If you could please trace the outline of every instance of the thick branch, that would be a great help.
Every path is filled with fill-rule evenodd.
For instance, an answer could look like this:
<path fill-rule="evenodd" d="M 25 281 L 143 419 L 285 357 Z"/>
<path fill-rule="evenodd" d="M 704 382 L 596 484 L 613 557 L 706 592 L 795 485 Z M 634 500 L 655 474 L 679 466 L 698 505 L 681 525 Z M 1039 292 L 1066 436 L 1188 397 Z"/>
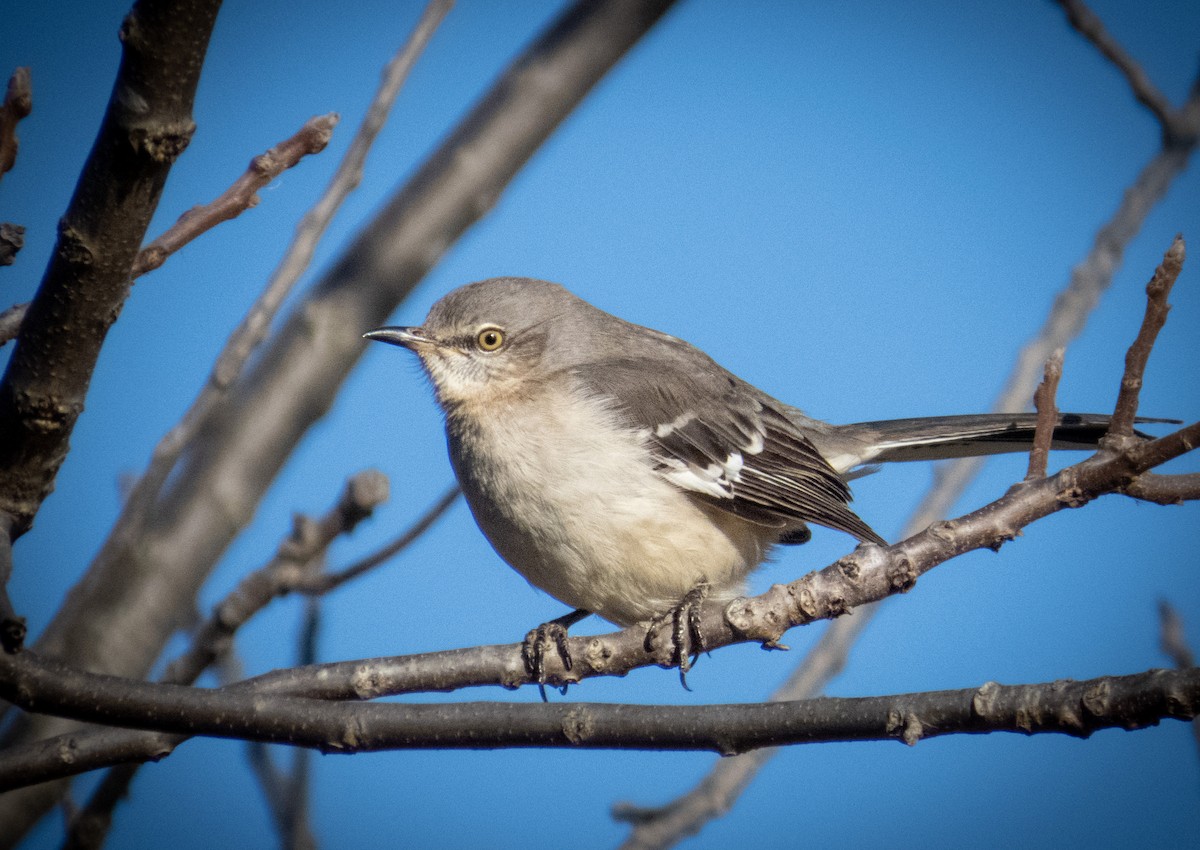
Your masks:
<path fill-rule="evenodd" d="M 1148 671 L 1137 675 L 1013 686 L 988 683 L 979 688 L 868 698 L 821 698 L 792 702 L 697 706 L 654 706 L 584 703 L 476 703 L 422 704 L 326 702 L 299 697 L 276 696 L 269 700 L 240 688 L 209 690 L 148 683 L 74 671 L 25 653 L 0 659 L 0 694 L 31 711 L 53 711 L 85 721 L 202 735 L 289 744 L 342 754 L 384 750 L 522 747 L 560 747 L 594 749 L 709 750 L 728 755 L 766 746 L 856 740 L 899 740 L 912 745 L 925 738 L 955 733 L 1020 732 L 1026 734 L 1057 732 L 1083 738 L 1102 728 L 1142 729 L 1165 718 L 1190 719 L 1200 713 L 1200 669 Z M 0 771 L 0 790 L 41 779 L 28 764 L 9 760 Z"/>
<path fill-rule="evenodd" d="M 0 389 L 0 510 L 15 517 L 14 534 L 18 536 L 28 530 L 67 452 L 70 434 L 80 413 L 100 349 L 130 290 L 130 270 L 172 164 L 187 146 L 195 127 L 190 110 L 220 0 L 139 0 L 122 25 L 123 59 L 101 128 L 60 226 L 56 248 L 24 322 Z"/>

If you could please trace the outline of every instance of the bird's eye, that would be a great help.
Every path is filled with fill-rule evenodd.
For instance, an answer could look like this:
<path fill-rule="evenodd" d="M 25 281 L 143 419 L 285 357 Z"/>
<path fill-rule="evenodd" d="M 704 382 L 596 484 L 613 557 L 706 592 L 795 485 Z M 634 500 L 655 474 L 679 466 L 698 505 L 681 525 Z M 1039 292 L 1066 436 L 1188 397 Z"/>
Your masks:
<path fill-rule="evenodd" d="M 500 330 L 495 328 L 488 328 L 479 332 L 476 339 L 476 342 L 479 349 L 486 352 L 494 352 L 502 347 L 505 341 L 504 333 Z"/>

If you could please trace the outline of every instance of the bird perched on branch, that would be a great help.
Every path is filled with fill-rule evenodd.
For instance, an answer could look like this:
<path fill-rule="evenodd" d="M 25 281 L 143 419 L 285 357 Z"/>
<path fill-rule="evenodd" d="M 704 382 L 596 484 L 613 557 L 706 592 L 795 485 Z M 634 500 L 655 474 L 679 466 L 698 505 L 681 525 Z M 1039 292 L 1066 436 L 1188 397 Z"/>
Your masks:
<path fill-rule="evenodd" d="M 934 417 L 834 425 L 806 416 L 730 373 L 697 348 L 673 336 L 624 321 L 585 302 L 557 284 L 526 278 L 495 278 L 457 288 L 435 304 L 421 327 L 382 327 L 364 336 L 408 348 L 419 356 L 443 409 L 451 462 L 476 522 L 502 558 L 534 585 L 577 610 L 555 622 L 564 628 L 590 612 L 623 626 L 662 616 L 700 587 L 710 598 L 731 599 L 742 592 L 744 578 L 778 545 L 805 542 L 810 523 L 846 532 L 862 542 L 887 545 L 851 508 L 847 474 L 869 463 L 950 458 L 1029 450 L 1037 418 L 1032 414 L 993 414 Z M 1107 429 L 1107 415 L 1061 415 L 1054 435 L 1056 448 L 1091 449 Z"/>

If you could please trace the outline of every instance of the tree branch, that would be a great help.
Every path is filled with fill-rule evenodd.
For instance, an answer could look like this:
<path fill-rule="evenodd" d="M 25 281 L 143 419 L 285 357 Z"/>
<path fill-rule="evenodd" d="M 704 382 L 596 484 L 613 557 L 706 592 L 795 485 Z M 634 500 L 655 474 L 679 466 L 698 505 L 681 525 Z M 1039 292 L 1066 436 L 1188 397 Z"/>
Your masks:
<path fill-rule="evenodd" d="M 27 532 L 67 453 L 69 437 L 80 412 L 102 343 L 130 291 L 130 270 L 173 161 L 184 151 L 195 128 L 190 111 L 219 0 L 139 0 L 122 26 L 123 58 L 101 129 L 60 226 L 56 249 L 25 319 L 0 388 L 0 510 L 14 517 L 13 536 Z"/>
<path fill-rule="evenodd" d="M 1167 98 L 1161 93 L 1141 67 L 1108 32 L 1100 18 L 1096 15 L 1080 0 L 1057 0 L 1065 11 L 1069 23 L 1104 55 L 1126 79 L 1136 100 L 1143 104 L 1159 122 L 1164 140 L 1164 146 L 1168 146 L 1172 137 L 1178 134 L 1173 108 Z"/>
<path fill-rule="evenodd" d="M 1034 404 L 1038 414 L 1033 444 L 1030 455 L 1026 480 L 1041 478 L 1046 476 L 1049 452 L 1052 446 L 1054 429 L 1058 419 L 1058 410 L 1055 402 L 1058 385 L 1062 375 L 1064 348 L 1058 348 L 1046 362 L 1043 380 L 1034 394 Z"/>
<path fill-rule="evenodd" d="M 16 254 L 23 248 L 25 230 L 23 226 L 5 222 L 0 224 L 0 267 L 14 264 Z M 15 305 L 0 314 L 0 346 L 15 337 L 25 310 L 25 305 Z M 10 318 L 9 313 L 17 313 L 17 318 Z"/>
<path fill-rule="evenodd" d="M 1146 366 L 1158 333 L 1164 325 L 1170 308 L 1167 300 L 1185 259 L 1185 246 L 1181 236 L 1177 236 L 1146 287 L 1147 299 L 1145 314 L 1136 339 L 1126 352 L 1125 369 L 1109 430 L 1109 437 L 1121 439 L 1131 438 Z"/>
<path fill-rule="evenodd" d="M 20 121 L 32 112 L 32 93 L 30 69 L 26 67 L 17 67 L 8 81 L 4 100 L 0 107 L 0 178 L 14 167 L 19 146 L 16 130 Z"/>
<path fill-rule="evenodd" d="M 339 119 L 336 112 L 311 118 L 292 136 L 252 159 L 246 172 L 217 198 L 208 204 L 194 207 L 186 212 L 168 230 L 140 250 L 130 273 L 135 278 L 160 267 L 169 256 L 218 224 L 232 219 L 259 203 L 258 191 L 268 185 L 284 171 L 296 165 L 305 156 L 318 153 L 324 150 Z"/>
<path fill-rule="evenodd" d="M 602 749 L 709 750 L 728 755 L 766 746 L 856 740 L 900 740 L 907 744 L 947 734 L 1004 731 L 1027 733 L 1058 732 L 1082 738 L 1101 728 L 1140 729 L 1166 718 L 1190 719 L 1200 713 L 1200 669 L 1152 670 L 1136 675 L 1012 686 L 988 682 L 980 688 L 863 698 L 821 698 L 792 702 L 696 706 L 653 706 L 587 703 L 479 703 L 419 704 L 330 702 L 283 695 L 264 701 L 259 694 L 236 688 L 209 690 L 156 684 L 72 671 L 25 653 L 0 658 L 1 694 L 30 711 L 52 710 L 85 721 L 182 733 L 289 744 L 339 754 L 399 749 L 533 747 Z M 19 764 L 0 768 L 0 790 L 31 780 Z"/>

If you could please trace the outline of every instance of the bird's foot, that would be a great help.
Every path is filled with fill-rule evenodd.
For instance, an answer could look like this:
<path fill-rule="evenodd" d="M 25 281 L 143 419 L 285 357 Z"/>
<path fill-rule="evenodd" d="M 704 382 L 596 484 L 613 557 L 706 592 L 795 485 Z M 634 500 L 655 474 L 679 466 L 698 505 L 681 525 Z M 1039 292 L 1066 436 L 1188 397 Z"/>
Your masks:
<path fill-rule="evenodd" d="M 521 649 L 522 659 L 527 672 L 537 683 L 542 701 L 547 702 L 545 687 L 547 679 L 545 664 L 546 652 L 553 647 L 565 670 L 571 671 L 573 664 L 567 641 L 569 627 L 590 614 L 588 611 L 580 609 L 563 616 L 542 624 L 529 631 L 525 637 Z M 561 693 L 566 694 L 567 684 L 563 684 L 560 689 Z"/>
<path fill-rule="evenodd" d="M 682 687 L 690 691 L 685 676 L 706 648 L 700 625 L 701 606 L 710 591 L 709 582 L 702 580 L 686 594 L 677 605 L 657 616 L 651 622 L 644 640 L 644 647 L 647 652 L 653 652 L 655 639 L 663 626 L 669 621 L 671 625 L 672 663 L 678 666 Z"/>

